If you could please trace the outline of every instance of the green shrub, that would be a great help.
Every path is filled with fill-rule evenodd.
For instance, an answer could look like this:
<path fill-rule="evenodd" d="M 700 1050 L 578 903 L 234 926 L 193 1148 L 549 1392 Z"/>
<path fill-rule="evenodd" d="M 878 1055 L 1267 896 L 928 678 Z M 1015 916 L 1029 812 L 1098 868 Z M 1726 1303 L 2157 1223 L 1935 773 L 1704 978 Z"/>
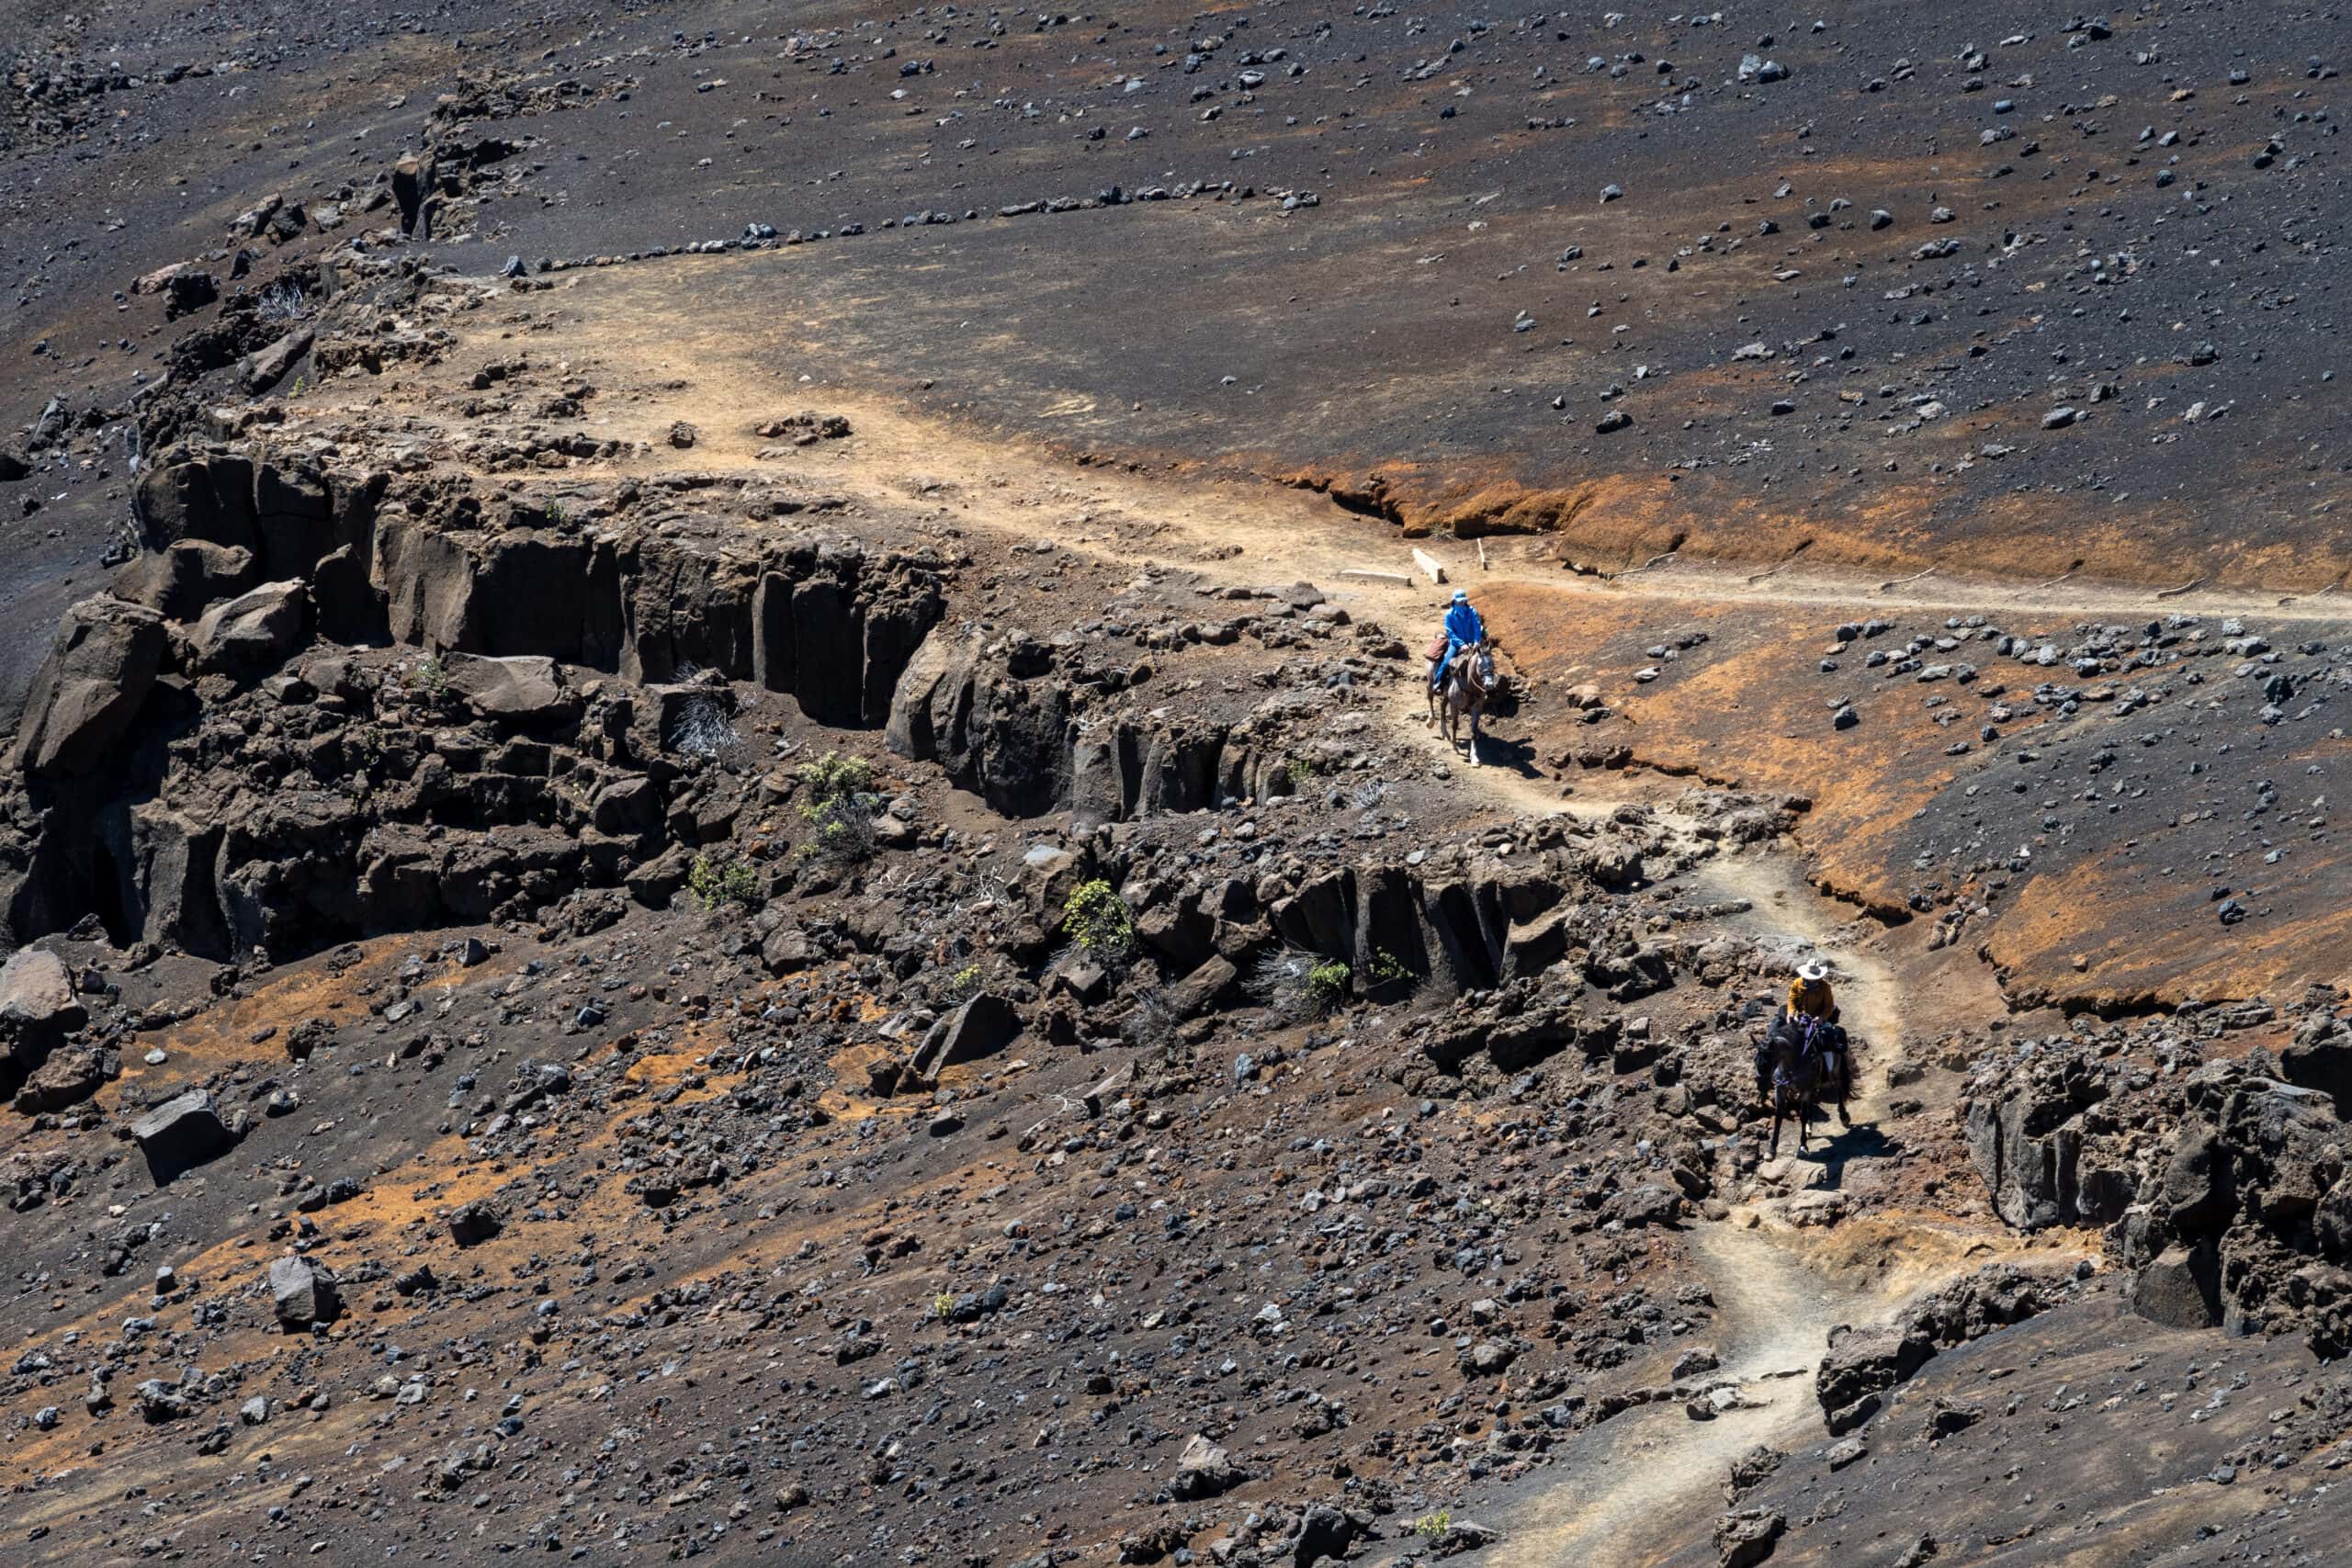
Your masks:
<path fill-rule="evenodd" d="M 849 794 L 803 805 L 800 813 L 814 829 L 811 837 L 797 847 L 796 852 L 803 857 L 848 863 L 861 863 L 872 857 L 877 846 L 874 814 L 866 803 L 873 797 Z"/>
<path fill-rule="evenodd" d="M 417 663 L 410 672 L 409 683 L 431 696 L 437 698 L 448 689 L 449 678 L 447 667 L 437 657 L 428 656 Z"/>
<path fill-rule="evenodd" d="M 797 771 L 797 781 L 811 798 L 802 806 L 803 815 L 816 821 L 815 812 L 829 804 L 871 791 L 876 777 L 871 763 L 862 757 L 829 752 L 822 757 L 801 765 Z"/>
<path fill-rule="evenodd" d="M 1109 962 L 1124 959 L 1133 953 L 1136 942 L 1131 914 L 1119 895 L 1106 880 L 1097 878 L 1080 885 L 1065 903 L 1062 928 L 1073 942 L 1096 960 Z"/>
<path fill-rule="evenodd" d="M 1313 965 L 1306 973 L 1307 994 L 1317 1008 L 1327 1010 L 1339 1007 L 1346 998 L 1351 978 L 1351 967 L 1344 962 L 1331 960 Z"/>
<path fill-rule="evenodd" d="M 1416 1535 L 1426 1538 L 1433 1538 L 1444 1534 L 1452 1523 L 1450 1512 L 1440 1510 L 1424 1515 L 1416 1521 L 1414 1528 Z"/>
<path fill-rule="evenodd" d="M 977 961 L 967 964 L 941 979 L 936 987 L 936 999 L 945 1005 L 958 1005 L 969 999 L 981 989 L 983 975 L 981 965 Z"/>
<path fill-rule="evenodd" d="M 1369 968 L 1369 978 L 1372 983 L 1377 984 L 1411 979 L 1411 973 L 1403 961 L 1384 947 L 1376 951 Z"/>
<path fill-rule="evenodd" d="M 685 889 L 698 908 L 707 912 L 732 906 L 749 908 L 761 901 L 756 871 L 748 861 L 735 858 L 720 863 L 707 853 L 695 855 L 689 867 Z"/>
<path fill-rule="evenodd" d="M 869 793 L 876 779 L 873 765 L 862 757 L 831 752 L 801 765 L 795 773 L 805 796 L 798 808 L 801 816 L 814 829 L 813 836 L 796 851 L 801 856 L 852 863 L 870 858 L 876 848 L 873 796 Z"/>

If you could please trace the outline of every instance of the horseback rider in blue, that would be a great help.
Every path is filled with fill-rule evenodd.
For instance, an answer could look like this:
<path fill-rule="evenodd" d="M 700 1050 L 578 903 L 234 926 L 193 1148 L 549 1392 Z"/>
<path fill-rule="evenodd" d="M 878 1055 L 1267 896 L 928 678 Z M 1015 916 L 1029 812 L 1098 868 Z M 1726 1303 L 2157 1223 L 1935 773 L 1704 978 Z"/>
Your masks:
<path fill-rule="evenodd" d="M 1485 637 L 1482 620 L 1471 604 L 1466 591 L 1456 589 L 1443 621 L 1444 649 L 1431 666 L 1430 687 L 1434 692 L 1442 686 L 1445 672 L 1463 649 L 1479 645 Z"/>

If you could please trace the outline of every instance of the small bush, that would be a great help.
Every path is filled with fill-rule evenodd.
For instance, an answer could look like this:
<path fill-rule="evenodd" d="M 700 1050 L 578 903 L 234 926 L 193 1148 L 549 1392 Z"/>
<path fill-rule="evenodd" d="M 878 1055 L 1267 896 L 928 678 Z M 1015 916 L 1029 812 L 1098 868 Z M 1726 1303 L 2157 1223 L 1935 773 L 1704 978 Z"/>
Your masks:
<path fill-rule="evenodd" d="M 952 1292 L 942 1291 L 935 1295 L 932 1303 L 932 1314 L 936 1319 L 944 1320 L 950 1317 L 955 1308 L 956 1297 Z"/>
<path fill-rule="evenodd" d="M 1345 1001 L 1352 976 L 1351 965 L 1337 960 L 1329 960 L 1314 965 L 1306 972 L 1306 981 L 1308 996 L 1317 1007 L 1324 1010 L 1335 1009 Z"/>
<path fill-rule="evenodd" d="M 1120 1025 L 1121 1033 L 1136 1047 L 1157 1051 L 1164 1062 L 1173 1066 L 1179 1060 L 1182 1046 L 1182 1020 L 1162 988 L 1156 987 L 1143 992 Z"/>
<path fill-rule="evenodd" d="M 1443 1535 L 1452 1524 L 1450 1512 L 1441 1510 L 1427 1514 L 1419 1517 L 1414 1525 L 1415 1534 L 1424 1538 L 1432 1538 Z"/>
<path fill-rule="evenodd" d="M 966 964 L 941 979 L 936 989 L 936 998 L 944 1005 L 958 1005 L 969 999 L 980 990 L 983 977 L 981 966 L 977 961 Z"/>
<path fill-rule="evenodd" d="M 1369 968 L 1369 980 L 1374 984 L 1410 980 L 1411 972 L 1400 958 L 1384 948 L 1376 951 Z"/>
<path fill-rule="evenodd" d="M 707 913 L 729 906 L 748 908 L 761 901 L 756 872 L 749 862 L 736 858 L 720 863 L 707 853 L 695 855 L 689 867 L 685 889 L 697 907 Z"/>
<path fill-rule="evenodd" d="M 668 739 L 670 750 L 681 755 L 712 758 L 741 740 L 721 701 L 716 696 L 698 694 L 686 699 L 681 705 Z"/>
<path fill-rule="evenodd" d="M 255 299 L 256 313 L 265 320 L 278 322 L 289 322 L 302 319 L 309 312 L 310 301 L 302 290 L 289 282 L 282 281 L 261 292 Z"/>
<path fill-rule="evenodd" d="M 1281 949 L 1264 954 L 1254 964 L 1248 984 L 1249 992 L 1268 1010 L 1284 1022 L 1300 1022 L 1317 1010 L 1309 991 L 1308 976 L 1320 961 L 1314 954 L 1295 949 Z"/>
<path fill-rule="evenodd" d="M 829 751 L 822 757 L 801 765 L 796 772 L 799 784 L 811 798 L 803 807 L 804 816 L 813 807 L 871 791 L 875 780 L 874 768 L 865 758 Z"/>
<path fill-rule="evenodd" d="M 1132 955 L 1136 943 L 1131 914 L 1114 888 L 1105 880 L 1097 878 L 1080 885 L 1067 900 L 1063 913 L 1063 929 L 1072 942 L 1098 962 L 1113 963 Z"/>
<path fill-rule="evenodd" d="M 843 795 L 801 806 L 801 815 L 813 829 L 811 837 L 797 847 L 797 852 L 804 857 L 847 864 L 859 863 L 872 857 L 878 844 L 871 795 Z"/>
<path fill-rule="evenodd" d="M 409 684 L 436 699 L 446 693 L 448 687 L 449 678 L 447 667 L 437 657 L 428 656 L 417 663 L 409 673 Z"/>

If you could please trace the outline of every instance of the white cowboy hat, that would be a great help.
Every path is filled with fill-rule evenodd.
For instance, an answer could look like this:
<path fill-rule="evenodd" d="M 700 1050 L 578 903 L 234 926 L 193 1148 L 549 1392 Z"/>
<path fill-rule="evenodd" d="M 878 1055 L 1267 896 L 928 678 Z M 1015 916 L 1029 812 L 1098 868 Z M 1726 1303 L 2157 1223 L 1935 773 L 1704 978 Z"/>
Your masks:
<path fill-rule="evenodd" d="M 1809 982 L 1819 982 L 1828 978 L 1829 969 L 1825 962 L 1816 959 L 1806 961 L 1799 965 L 1796 972 L 1800 979 Z"/>

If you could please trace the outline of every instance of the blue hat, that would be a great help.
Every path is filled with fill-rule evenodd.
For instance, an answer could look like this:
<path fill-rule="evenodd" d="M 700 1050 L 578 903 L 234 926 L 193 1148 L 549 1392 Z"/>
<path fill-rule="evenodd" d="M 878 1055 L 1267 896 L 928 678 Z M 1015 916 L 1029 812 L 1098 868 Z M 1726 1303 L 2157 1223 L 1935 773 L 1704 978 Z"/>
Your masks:
<path fill-rule="evenodd" d="M 1453 595 L 1453 602 L 1456 604 L 1467 604 L 1470 598 L 1465 590 L 1457 589 Z"/>

